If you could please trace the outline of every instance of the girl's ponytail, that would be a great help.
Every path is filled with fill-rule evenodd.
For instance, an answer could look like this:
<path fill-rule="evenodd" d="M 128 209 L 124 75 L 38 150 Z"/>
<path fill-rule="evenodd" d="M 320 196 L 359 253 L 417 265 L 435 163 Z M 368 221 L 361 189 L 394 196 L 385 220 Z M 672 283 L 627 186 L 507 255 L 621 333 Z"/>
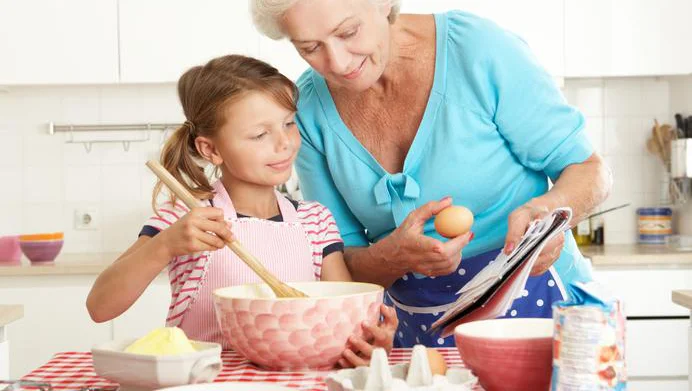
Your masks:
<path fill-rule="evenodd" d="M 200 157 L 195 146 L 195 142 L 194 125 L 189 121 L 185 121 L 185 123 L 174 132 L 166 142 L 161 153 L 161 164 L 192 194 L 199 199 L 208 199 L 213 198 L 213 189 L 204 171 L 204 168 L 198 164 Z M 152 202 L 152 207 L 157 210 L 157 200 L 162 188 L 163 184 L 160 180 L 155 184 Z M 175 203 L 175 196 L 171 194 L 171 202 Z"/>

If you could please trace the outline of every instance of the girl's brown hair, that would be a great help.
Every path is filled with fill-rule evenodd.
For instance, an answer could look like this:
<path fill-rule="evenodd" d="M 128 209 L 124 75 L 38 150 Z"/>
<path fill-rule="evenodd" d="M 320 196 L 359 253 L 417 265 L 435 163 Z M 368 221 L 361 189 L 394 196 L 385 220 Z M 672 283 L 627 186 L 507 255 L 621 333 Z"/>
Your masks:
<path fill-rule="evenodd" d="M 191 68 L 182 75 L 178 82 L 178 94 L 186 119 L 185 123 L 172 134 L 163 147 L 161 155 L 161 164 L 198 199 L 213 199 L 213 189 L 201 163 L 203 159 L 195 145 L 195 140 L 198 136 L 213 137 L 226 122 L 225 114 L 227 106 L 249 92 L 262 92 L 271 97 L 277 104 L 296 112 L 297 90 L 293 82 L 270 65 L 260 60 L 240 55 L 228 55 L 211 60 L 205 65 Z M 157 211 L 157 198 L 162 188 L 162 184 L 159 180 L 154 189 L 152 205 Z M 174 195 L 170 199 L 175 202 Z"/>

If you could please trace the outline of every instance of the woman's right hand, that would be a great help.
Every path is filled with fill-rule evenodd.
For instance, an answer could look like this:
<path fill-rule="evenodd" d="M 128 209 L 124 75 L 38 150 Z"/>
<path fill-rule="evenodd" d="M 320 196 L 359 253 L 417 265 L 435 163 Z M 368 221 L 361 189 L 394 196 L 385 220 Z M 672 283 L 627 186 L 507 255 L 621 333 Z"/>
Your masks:
<path fill-rule="evenodd" d="M 159 239 L 171 258 L 178 256 L 187 255 L 204 251 L 213 251 L 225 247 L 225 241 L 233 241 L 230 222 L 226 222 L 224 218 L 224 213 L 222 209 L 211 207 L 198 207 L 193 209 L 180 219 L 168 228 L 159 233 L 156 237 Z"/>
<path fill-rule="evenodd" d="M 402 223 L 384 240 L 386 244 L 382 250 L 386 252 L 384 257 L 389 263 L 391 269 L 404 273 L 414 272 L 428 276 L 441 276 L 455 272 L 461 261 L 463 248 L 468 244 L 473 237 L 473 231 L 452 239 L 444 243 L 424 234 L 424 227 L 426 222 L 442 210 L 452 205 L 452 200 L 449 196 L 439 201 L 431 201 L 411 212 Z"/>

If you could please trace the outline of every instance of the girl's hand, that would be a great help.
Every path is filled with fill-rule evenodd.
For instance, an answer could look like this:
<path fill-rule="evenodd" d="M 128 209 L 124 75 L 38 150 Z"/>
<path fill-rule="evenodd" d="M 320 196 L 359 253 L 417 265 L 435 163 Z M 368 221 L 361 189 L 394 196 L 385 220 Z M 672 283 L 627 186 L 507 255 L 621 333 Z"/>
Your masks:
<path fill-rule="evenodd" d="M 388 244 L 382 248 L 388 253 L 386 257 L 392 270 L 396 270 L 402 274 L 413 272 L 429 276 L 443 276 L 454 272 L 460 264 L 462 250 L 474 236 L 472 232 L 454 238 L 444 243 L 436 239 L 424 235 L 424 227 L 426 222 L 445 208 L 452 204 L 451 198 L 447 197 L 439 201 L 432 201 L 411 212 L 402 223 L 386 238 L 381 241 Z"/>
<path fill-rule="evenodd" d="M 398 326 L 398 319 L 395 309 L 382 304 L 380 309 L 383 320 L 377 325 L 370 325 L 364 322 L 363 325 L 364 333 L 363 338 L 354 335 L 349 338 L 348 343 L 349 347 L 343 352 L 343 356 L 338 362 L 341 367 L 345 368 L 357 366 L 365 366 L 369 364 L 373 349 L 377 347 L 384 348 L 389 355 L 393 346 L 394 335 Z"/>
<path fill-rule="evenodd" d="M 164 247 L 169 254 L 169 258 L 196 253 L 196 252 L 217 250 L 225 246 L 224 240 L 228 241 L 233 240 L 233 235 L 231 231 L 231 223 L 224 220 L 224 214 L 222 209 L 211 207 L 199 207 L 193 209 L 180 219 L 168 228 L 159 233 L 155 238 L 161 240 Z"/>
<path fill-rule="evenodd" d="M 516 209 L 510 214 L 508 224 L 508 231 L 505 244 L 503 251 L 508 255 L 512 252 L 527 229 L 530 223 L 534 220 L 543 218 L 550 212 L 547 207 L 541 206 L 534 206 L 529 202 Z M 539 275 L 545 273 L 559 257 L 564 244 L 564 234 L 558 235 L 546 244 L 535 263 L 531 271 L 532 276 Z"/>

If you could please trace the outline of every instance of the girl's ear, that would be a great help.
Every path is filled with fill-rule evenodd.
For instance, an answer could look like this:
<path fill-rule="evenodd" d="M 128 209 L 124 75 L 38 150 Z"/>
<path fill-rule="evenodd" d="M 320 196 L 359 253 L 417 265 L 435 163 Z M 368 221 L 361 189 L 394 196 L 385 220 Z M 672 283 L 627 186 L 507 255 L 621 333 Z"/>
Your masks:
<path fill-rule="evenodd" d="M 223 163 L 223 159 L 216 148 L 213 141 L 209 138 L 201 136 L 198 136 L 195 140 L 195 145 L 197 150 L 202 157 L 214 165 L 217 166 Z"/>

